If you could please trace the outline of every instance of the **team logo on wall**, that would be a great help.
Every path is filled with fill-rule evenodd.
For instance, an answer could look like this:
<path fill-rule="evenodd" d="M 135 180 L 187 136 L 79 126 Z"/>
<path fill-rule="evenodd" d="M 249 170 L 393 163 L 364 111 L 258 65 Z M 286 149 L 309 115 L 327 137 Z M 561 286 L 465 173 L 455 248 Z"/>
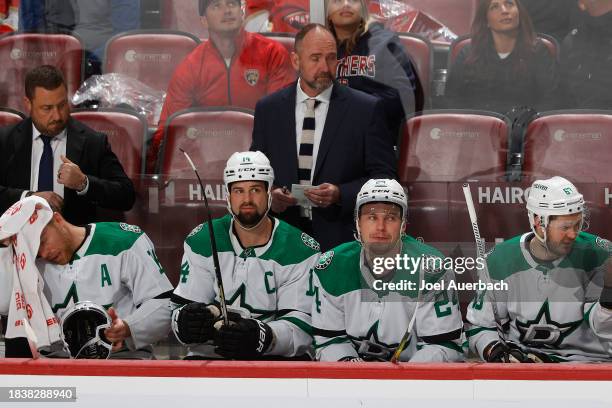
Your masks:
<path fill-rule="evenodd" d="M 245 79 L 248 84 L 254 87 L 257 83 L 259 78 L 259 70 L 257 69 L 247 69 L 244 74 Z"/>

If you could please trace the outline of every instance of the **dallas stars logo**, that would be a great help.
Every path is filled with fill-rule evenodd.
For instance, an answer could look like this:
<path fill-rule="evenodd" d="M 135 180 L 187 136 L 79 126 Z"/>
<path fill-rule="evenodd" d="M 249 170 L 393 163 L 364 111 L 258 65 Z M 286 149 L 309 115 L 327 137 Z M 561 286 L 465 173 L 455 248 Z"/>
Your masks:
<path fill-rule="evenodd" d="M 548 301 L 547 299 L 542 306 L 535 319 L 523 323 L 517 319 L 516 321 L 517 327 L 520 333 L 520 342 L 531 346 L 540 347 L 544 346 L 558 348 L 565 338 L 569 335 L 583 323 L 583 319 L 567 323 L 558 323 L 551 319 Z"/>
<path fill-rule="evenodd" d="M 370 328 L 364 336 L 357 337 L 349 336 L 354 345 L 356 346 L 358 354 L 367 361 L 388 361 L 398 344 L 386 344 L 380 341 L 378 334 L 378 329 L 379 321 L 376 321 Z"/>

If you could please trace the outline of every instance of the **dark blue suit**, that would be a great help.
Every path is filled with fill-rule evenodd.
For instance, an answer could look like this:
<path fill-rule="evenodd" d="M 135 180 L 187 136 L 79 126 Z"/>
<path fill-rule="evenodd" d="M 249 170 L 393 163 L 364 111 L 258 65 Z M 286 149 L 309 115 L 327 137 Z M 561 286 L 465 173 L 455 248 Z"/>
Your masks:
<path fill-rule="evenodd" d="M 339 244 L 353 239 L 354 225 L 353 213 L 357 192 L 369 178 L 395 178 L 396 160 L 385 123 L 386 117 L 379 99 L 336 83 L 333 88 L 315 165 L 312 184 L 332 183 L 340 188 L 340 202 L 327 208 L 313 208 L 312 227 L 314 236 L 320 243 L 323 251 Z M 298 183 L 298 170 L 295 115 L 296 103 L 296 83 L 263 98 L 256 104 L 252 146 L 250 150 L 260 150 L 270 159 L 275 175 L 275 186 L 290 186 Z M 299 226 L 299 207 L 292 207 L 279 216 L 292 224 Z"/>

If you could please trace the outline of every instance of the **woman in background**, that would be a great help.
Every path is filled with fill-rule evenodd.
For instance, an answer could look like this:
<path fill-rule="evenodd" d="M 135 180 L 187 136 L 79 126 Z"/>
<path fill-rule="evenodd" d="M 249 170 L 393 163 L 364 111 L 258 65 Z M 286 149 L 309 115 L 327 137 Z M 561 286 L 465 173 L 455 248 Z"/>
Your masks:
<path fill-rule="evenodd" d="M 396 144 L 401 122 L 409 114 L 423 109 L 423 95 L 414 66 L 397 36 L 384 28 L 382 24 L 370 20 L 365 0 L 327 0 L 327 26 L 335 36 L 338 46 L 338 55 L 337 80 L 341 83 L 375 96 L 383 100 L 387 117 L 388 126 L 393 136 L 392 144 Z"/>
<path fill-rule="evenodd" d="M 506 113 L 517 107 L 529 107 L 539 111 L 548 109 L 551 103 L 551 96 L 557 84 L 558 74 L 556 59 L 536 36 L 529 15 L 519 0 L 481 0 L 471 30 L 471 43 L 462 49 L 451 67 L 446 89 L 447 108 L 480 109 L 502 113 Z"/>

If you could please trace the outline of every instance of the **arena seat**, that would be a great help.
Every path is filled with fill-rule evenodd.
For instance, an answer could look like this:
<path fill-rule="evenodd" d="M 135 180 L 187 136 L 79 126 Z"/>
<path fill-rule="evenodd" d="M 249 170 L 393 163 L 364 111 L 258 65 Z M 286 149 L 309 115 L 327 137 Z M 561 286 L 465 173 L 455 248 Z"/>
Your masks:
<path fill-rule="evenodd" d="M 408 233 L 433 245 L 448 255 L 455 254 L 466 244 L 472 249 L 473 237 L 462 191 L 462 184 L 467 181 L 473 184 L 505 182 L 508 147 L 509 125 L 503 116 L 491 113 L 472 111 L 433 111 L 411 117 L 402 129 L 402 138 L 400 146 L 400 159 L 398 172 L 400 180 L 408 189 L 409 205 Z"/>
<path fill-rule="evenodd" d="M 145 120 L 140 116 L 128 110 L 110 109 L 100 109 L 98 110 L 76 110 L 72 112 L 72 117 L 77 120 L 82 122 L 96 131 L 106 134 L 113 151 L 119 159 L 127 175 L 134 180 L 135 178 L 144 173 L 143 164 L 143 155 L 144 145 L 147 135 L 147 126 Z"/>
<path fill-rule="evenodd" d="M 10 33 L 0 37 L 0 90 L 0 105 L 23 111 L 25 107 L 23 102 L 24 92 L 24 81 L 26 73 L 33 68 L 46 64 L 58 67 L 64 74 L 70 98 L 81 85 L 84 68 L 83 50 L 80 40 L 73 36 L 60 34 L 22 33 Z"/>
<path fill-rule="evenodd" d="M 431 107 L 431 85 L 433 65 L 433 53 L 431 44 L 427 39 L 417 34 L 405 33 L 396 33 L 415 66 L 421 86 L 424 103 L 423 109 Z"/>
<path fill-rule="evenodd" d="M 455 34 L 461 36 L 469 33 L 473 19 L 475 15 L 478 4 L 478 0 L 464 0 L 460 1 L 454 0 L 406 0 L 406 4 L 422 11 L 430 15 L 449 28 Z"/>
<path fill-rule="evenodd" d="M 133 111 L 116 109 L 100 109 L 98 110 L 76 110 L 72 112 L 72 117 L 88 126 L 96 131 L 106 134 L 113 151 L 118 158 L 128 176 L 134 184 L 136 192 L 136 201 L 131 210 L 125 213 L 106 209 L 100 209 L 100 220 L 118 220 L 141 226 L 147 232 L 151 231 L 147 226 L 148 215 L 144 189 L 142 181 L 144 145 L 147 135 L 147 124 L 143 117 L 136 115 Z"/>
<path fill-rule="evenodd" d="M 611 191 L 612 175 L 609 168 L 612 161 L 612 111 L 554 111 L 541 114 L 529 124 L 525 135 L 523 175 L 524 181 L 530 183 L 537 179 L 561 176 L 571 180 L 585 197 L 590 214 L 590 231 L 609 238 L 612 216 L 612 195 Z"/>
<path fill-rule="evenodd" d="M 165 29 L 179 30 L 190 33 L 201 39 L 208 39 L 208 33 L 206 27 L 202 24 L 198 8 L 198 2 L 193 0 L 160 0 L 159 3 L 161 15 L 161 27 Z"/>
<path fill-rule="evenodd" d="M 0 127 L 12 125 L 17 123 L 23 120 L 25 116 L 20 112 L 16 110 L 9 108 L 0 108 Z"/>
<path fill-rule="evenodd" d="M 266 37 L 274 40 L 282 44 L 289 53 L 293 52 L 294 48 L 294 34 L 290 33 L 276 32 L 267 32 L 265 33 L 259 33 Z"/>
<path fill-rule="evenodd" d="M 200 42 L 198 38 L 189 33 L 171 30 L 134 30 L 121 33 L 111 38 L 106 45 L 105 60 L 103 66 L 104 73 L 120 73 L 134 78 L 157 90 L 166 91 L 168 85 L 176 67 Z"/>
<path fill-rule="evenodd" d="M 448 55 L 447 68 L 450 70 L 456 59 L 459 53 L 463 48 L 471 43 L 471 38 L 468 34 L 464 36 L 460 36 L 451 43 Z M 560 47 L 556 39 L 550 35 L 544 34 L 537 34 L 538 38 L 547 48 L 550 53 L 554 58 L 558 60 L 560 52 Z"/>
<path fill-rule="evenodd" d="M 222 108 L 192 108 L 175 113 L 167 120 L 163 144 L 160 149 L 158 168 L 159 177 L 164 187 L 160 195 L 160 222 L 159 240 L 156 244 L 160 260 L 168 271 L 168 276 L 175 285 L 178 281 L 180 261 L 182 253 L 182 242 L 190 231 L 199 224 L 205 222 L 206 214 L 203 198 L 204 193 L 208 199 L 213 218 L 227 214 L 224 188 L 222 180 L 226 162 L 230 155 L 237 151 L 248 151 L 252 140 L 253 118 L 252 111 L 236 108 Z M 192 158 L 204 185 L 203 192 L 192 169 L 184 155 L 179 149 L 186 151 Z"/>

